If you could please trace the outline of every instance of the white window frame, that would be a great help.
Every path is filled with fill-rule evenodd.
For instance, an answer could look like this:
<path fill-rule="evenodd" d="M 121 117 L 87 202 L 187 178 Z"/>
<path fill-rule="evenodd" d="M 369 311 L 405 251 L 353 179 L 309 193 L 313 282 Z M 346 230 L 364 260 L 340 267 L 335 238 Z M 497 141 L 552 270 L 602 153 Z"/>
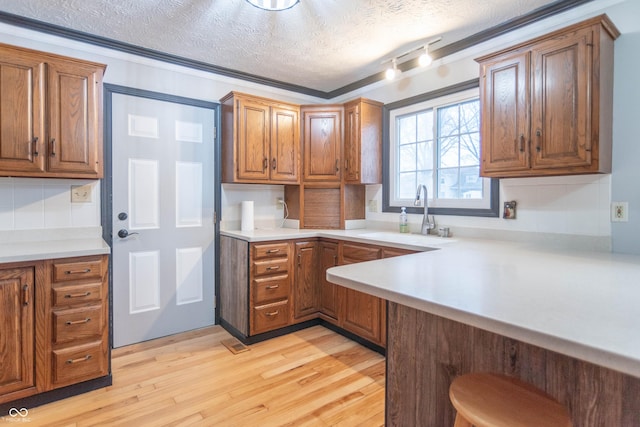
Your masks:
<path fill-rule="evenodd" d="M 413 206 L 414 199 L 399 198 L 396 194 L 398 174 L 398 147 L 396 119 L 401 116 L 426 110 L 440 108 L 479 98 L 479 88 L 474 88 L 447 95 L 390 110 L 389 115 L 389 196 L 388 204 L 390 208 L 408 207 Z M 438 195 L 429 194 L 428 200 L 430 208 L 477 209 L 486 210 L 491 208 L 491 178 L 482 178 L 483 199 L 448 199 L 433 197 Z M 436 189 L 437 171 L 437 159 L 434 159 L 433 188 Z M 436 129 L 434 130 L 434 153 L 437 149 L 437 136 Z M 437 111 L 434 111 L 434 129 L 436 126 Z"/>

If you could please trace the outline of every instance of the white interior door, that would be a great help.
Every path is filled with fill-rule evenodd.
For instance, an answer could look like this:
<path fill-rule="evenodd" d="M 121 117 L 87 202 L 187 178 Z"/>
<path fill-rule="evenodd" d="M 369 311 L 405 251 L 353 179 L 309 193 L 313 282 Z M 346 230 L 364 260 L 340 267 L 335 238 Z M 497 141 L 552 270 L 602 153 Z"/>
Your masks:
<path fill-rule="evenodd" d="M 213 324 L 214 316 L 214 163 L 215 112 L 211 109 L 117 93 L 113 93 L 112 100 L 113 285 L 113 332 L 114 348 Z"/>

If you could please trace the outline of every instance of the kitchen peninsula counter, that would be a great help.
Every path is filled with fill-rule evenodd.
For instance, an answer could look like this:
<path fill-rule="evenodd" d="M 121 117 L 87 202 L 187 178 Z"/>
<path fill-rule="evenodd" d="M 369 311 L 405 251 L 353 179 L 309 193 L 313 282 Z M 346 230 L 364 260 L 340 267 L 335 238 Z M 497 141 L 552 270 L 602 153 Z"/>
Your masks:
<path fill-rule="evenodd" d="M 332 268 L 327 271 L 327 279 L 340 285 L 389 300 L 387 395 L 387 425 L 452 425 L 453 410 L 448 403 L 447 386 L 456 375 L 479 370 L 501 371 L 533 383 L 569 406 L 575 425 L 640 425 L 640 319 L 637 315 L 640 298 L 640 256 L 561 249 L 536 244 L 468 239 L 459 239 L 432 251 Z"/>

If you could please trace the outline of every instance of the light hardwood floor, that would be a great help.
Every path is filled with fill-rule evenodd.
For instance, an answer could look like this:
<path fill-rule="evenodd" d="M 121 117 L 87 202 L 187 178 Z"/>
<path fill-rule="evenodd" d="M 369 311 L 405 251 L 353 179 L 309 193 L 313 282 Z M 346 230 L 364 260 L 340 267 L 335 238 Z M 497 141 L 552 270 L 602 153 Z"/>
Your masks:
<path fill-rule="evenodd" d="M 250 351 L 234 355 L 220 342 L 231 337 L 223 328 L 216 326 L 113 350 L 112 357 L 113 386 L 108 387 L 29 410 L 29 426 L 249 426 L 384 426 L 384 391 L 385 361 L 383 357 L 321 326 L 314 327 L 250 346 Z"/>

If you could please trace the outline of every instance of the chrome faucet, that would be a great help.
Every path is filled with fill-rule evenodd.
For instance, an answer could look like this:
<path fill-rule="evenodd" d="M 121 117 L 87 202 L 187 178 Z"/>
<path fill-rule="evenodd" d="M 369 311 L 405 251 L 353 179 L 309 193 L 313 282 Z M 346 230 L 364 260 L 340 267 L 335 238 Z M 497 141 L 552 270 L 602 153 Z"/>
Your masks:
<path fill-rule="evenodd" d="M 425 191 L 424 192 L 424 214 L 421 229 L 421 234 L 425 235 L 429 234 L 429 231 L 435 229 L 436 225 L 432 215 L 429 219 L 428 210 L 428 196 L 427 189 L 425 185 L 418 185 L 417 190 L 416 197 L 414 202 L 414 206 L 420 206 L 420 198 L 421 190 Z"/>

